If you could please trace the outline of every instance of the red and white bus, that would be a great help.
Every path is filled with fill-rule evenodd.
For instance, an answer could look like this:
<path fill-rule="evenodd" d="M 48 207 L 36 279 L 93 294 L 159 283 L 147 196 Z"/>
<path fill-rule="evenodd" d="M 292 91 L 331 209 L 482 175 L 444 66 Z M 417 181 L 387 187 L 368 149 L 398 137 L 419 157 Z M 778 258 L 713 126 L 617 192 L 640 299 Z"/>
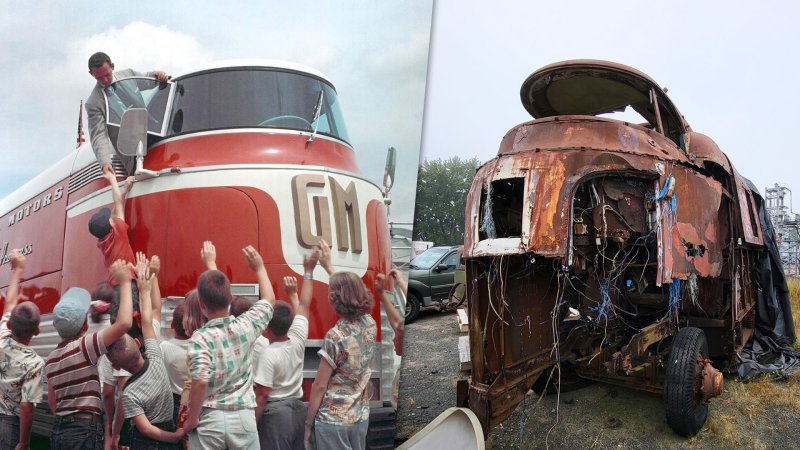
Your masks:
<path fill-rule="evenodd" d="M 132 249 L 161 257 L 160 286 L 165 299 L 164 330 L 168 330 L 172 309 L 195 284 L 203 268 L 198 254 L 204 240 L 212 240 L 218 250 L 217 265 L 231 279 L 233 294 L 259 296 L 256 279 L 241 255 L 241 248 L 251 243 L 262 253 L 275 293 L 282 298 L 282 277 L 303 275 L 302 260 L 321 236 L 331 244 L 335 269 L 356 272 L 371 289 L 375 275 L 391 270 L 391 245 L 383 190 L 360 172 L 343 120 L 334 86 L 321 72 L 298 64 L 259 60 L 235 60 L 203 67 L 161 84 L 152 78 L 129 78 L 113 83 L 123 103 L 107 98 L 109 133 L 115 141 L 126 106 L 146 107 L 147 142 L 142 166 L 125 205 Z M 25 300 L 36 302 L 42 313 L 42 333 L 33 343 L 44 357 L 59 340 L 51 324 L 53 307 L 68 288 L 78 286 L 90 290 L 108 275 L 95 239 L 88 231 L 87 222 L 95 211 L 112 203 L 111 193 L 89 144 L 85 144 L 0 201 L 0 289 L 8 284 L 10 268 L 7 254 L 16 247 L 29 256 L 21 289 Z M 373 317 L 382 324 L 379 334 L 380 345 L 373 362 L 373 419 L 393 418 L 389 404 L 398 361 L 393 351 L 391 329 L 376 300 Z M 318 366 L 317 351 L 327 330 L 338 320 L 327 299 L 327 274 L 317 269 L 304 371 L 304 387 L 307 393 Z M 371 431 L 372 437 L 392 437 L 393 430 Z M 125 167 L 115 159 L 115 169 L 121 178 Z M 386 172 L 393 178 L 393 156 Z"/>

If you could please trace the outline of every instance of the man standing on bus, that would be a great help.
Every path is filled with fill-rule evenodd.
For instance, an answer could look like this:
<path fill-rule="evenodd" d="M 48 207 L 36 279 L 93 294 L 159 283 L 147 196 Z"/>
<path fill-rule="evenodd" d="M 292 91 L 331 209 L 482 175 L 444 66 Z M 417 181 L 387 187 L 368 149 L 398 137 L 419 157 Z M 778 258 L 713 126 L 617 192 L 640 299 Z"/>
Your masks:
<path fill-rule="evenodd" d="M 0 355 L 5 363 L 0 380 L 0 449 L 28 448 L 34 409 L 43 396 L 42 381 L 44 361 L 29 345 L 32 338 L 39 333 L 40 312 L 37 306 L 31 302 L 18 303 L 20 278 L 25 264 L 25 257 L 17 250 L 13 250 L 10 255 L 11 277 L 0 322 Z"/>
<path fill-rule="evenodd" d="M 111 164 L 111 157 L 116 151 L 109 137 L 106 121 L 107 112 L 105 99 L 103 93 L 106 88 L 115 81 L 128 77 L 141 76 L 153 77 L 162 82 L 168 81 L 170 77 L 164 71 L 153 71 L 145 73 L 138 72 L 131 69 L 125 69 L 114 73 L 114 65 L 108 55 L 102 52 L 98 52 L 89 57 L 88 64 L 89 72 L 97 82 L 86 102 L 86 107 L 92 148 L 101 167 L 103 172 L 115 173 Z M 127 175 L 131 176 L 135 168 L 135 160 L 131 156 L 122 158 L 127 171 Z"/>

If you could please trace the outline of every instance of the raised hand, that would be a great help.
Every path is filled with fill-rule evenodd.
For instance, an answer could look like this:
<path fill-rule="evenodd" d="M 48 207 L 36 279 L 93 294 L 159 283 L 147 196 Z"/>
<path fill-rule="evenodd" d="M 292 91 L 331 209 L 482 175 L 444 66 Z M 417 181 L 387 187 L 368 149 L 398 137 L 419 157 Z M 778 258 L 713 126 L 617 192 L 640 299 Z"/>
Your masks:
<path fill-rule="evenodd" d="M 146 259 L 140 263 L 139 258 L 139 254 L 137 254 L 137 264 L 136 268 L 137 280 L 137 284 L 138 288 L 141 293 L 149 293 L 152 287 L 152 282 L 154 275 L 150 269 L 149 265 Z"/>
<path fill-rule="evenodd" d="M 135 267 L 131 264 L 121 259 L 119 259 L 110 266 L 109 271 L 112 277 L 116 280 L 119 285 L 125 282 L 130 282 L 131 276 L 130 269 Z"/>
<path fill-rule="evenodd" d="M 114 170 L 111 164 L 105 164 L 102 169 L 103 177 L 111 183 L 116 183 L 116 175 Z"/>
<path fill-rule="evenodd" d="M 260 270 L 265 270 L 263 260 L 261 256 L 258 252 L 252 245 L 249 245 L 242 250 L 244 254 L 246 261 L 248 265 L 254 272 L 258 272 Z"/>
<path fill-rule="evenodd" d="M 210 270 L 217 270 L 216 261 L 216 250 L 214 244 L 210 241 L 204 241 L 203 246 L 201 249 L 201 259 L 206 266 Z"/>
<path fill-rule="evenodd" d="M 376 276 L 374 284 L 375 288 L 376 291 L 378 295 L 382 295 L 385 289 L 386 280 L 386 276 L 384 274 L 378 273 Z"/>
<path fill-rule="evenodd" d="M 283 278 L 284 288 L 286 295 L 290 297 L 297 294 L 297 279 L 293 276 L 287 276 Z"/>
<path fill-rule="evenodd" d="M 160 263 L 160 259 L 157 255 L 153 255 L 151 258 L 149 268 L 150 266 L 150 271 L 153 276 L 157 277 L 160 271 L 161 266 Z"/>
<path fill-rule="evenodd" d="M 331 258 L 331 250 L 329 244 L 323 239 L 321 237 L 317 246 L 320 252 L 319 263 L 328 274 L 333 274 L 333 268 Z"/>
<path fill-rule="evenodd" d="M 23 270 L 25 266 L 26 259 L 25 255 L 22 254 L 19 249 L 14 249 L 9 256 L 9 258 L 11 265 L 11 270 Z"/>
<path fill-rule="evenodd" d="M 320 259 L 320 251 L 319 247 L 315 246 L 311 254 L 309 255 L 304 255 L 303 260 L 303 264 L 305 273 L 313 273 L 315 267 Z"/>

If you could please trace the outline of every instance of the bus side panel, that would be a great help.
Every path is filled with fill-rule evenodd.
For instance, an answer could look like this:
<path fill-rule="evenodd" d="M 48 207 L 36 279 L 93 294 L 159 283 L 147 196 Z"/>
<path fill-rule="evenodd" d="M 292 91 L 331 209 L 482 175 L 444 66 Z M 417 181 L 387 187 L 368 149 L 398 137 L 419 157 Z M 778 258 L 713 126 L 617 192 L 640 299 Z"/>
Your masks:
<path fill-rule="evenodd" d="M 248 245 L 258 246 L 259 212 L 251 198 L 239 189 L 226 187 L 176 189 L 159 195 L 169 198 L 169 210 L 163 217 L 151 219 L 168 223 L 165 244 L 169 249 L 168 259 L 164 259 L 162 264 L 166 271 L 161 279 L 163 296 L 184 296 L 190 290 L 196 287 L 198 277 L 205 269 L 200 257 L 200 251 L 205 240 L 213 241 L 216 249 L 218 269 L 227 275 L 232 283 L 247 284 L 257 284 L 256 275 L 249 268 L 243 256 L 242 249 Z"/>
<path fill-rule="evenodd" d="M 24 255 L 28 255 L 25 270 L 23 275 L 24 279 L 34 278 L 61 270 L 61 266 L 63 248 L 61 238 L 64 232 L 65 223 L 66 193 L 66 181 L 63 180 L 50 188 L 38 194 L 0 218 L 0 286 L 4 287 L 8 286 L 10 275 L 10 263 L 7 257 L 13 249 L 20 249 Z"/>
<path fill-rule="evenodd" d="M 392 269 L 392 261 L 391 242 L 385 204 L 378 200 L 373 200 L 369 202 L 367 209 L 368 233 L 368 244 L 371 250 L 369 264 L 369 269 L 386 274 Z"/>

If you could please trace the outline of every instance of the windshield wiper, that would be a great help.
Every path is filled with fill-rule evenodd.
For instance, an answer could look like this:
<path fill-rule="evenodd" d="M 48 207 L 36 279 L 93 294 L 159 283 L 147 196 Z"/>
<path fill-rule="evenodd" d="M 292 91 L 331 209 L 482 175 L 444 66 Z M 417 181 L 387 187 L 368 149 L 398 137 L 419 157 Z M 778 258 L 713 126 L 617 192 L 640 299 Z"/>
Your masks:
<path fill-rule="evenodd" d="M 319 93 L 318 97 L 314 111 L 312 123 L 317 122 L 314 127 L 312 135 L 308 137 L 307 143 L 311 143 L 315 138 L 317 133 L 318 125 L 319 127 L 318 119 L 321 112 L 324 95 L 324 90 L 321 89 Z"/>

